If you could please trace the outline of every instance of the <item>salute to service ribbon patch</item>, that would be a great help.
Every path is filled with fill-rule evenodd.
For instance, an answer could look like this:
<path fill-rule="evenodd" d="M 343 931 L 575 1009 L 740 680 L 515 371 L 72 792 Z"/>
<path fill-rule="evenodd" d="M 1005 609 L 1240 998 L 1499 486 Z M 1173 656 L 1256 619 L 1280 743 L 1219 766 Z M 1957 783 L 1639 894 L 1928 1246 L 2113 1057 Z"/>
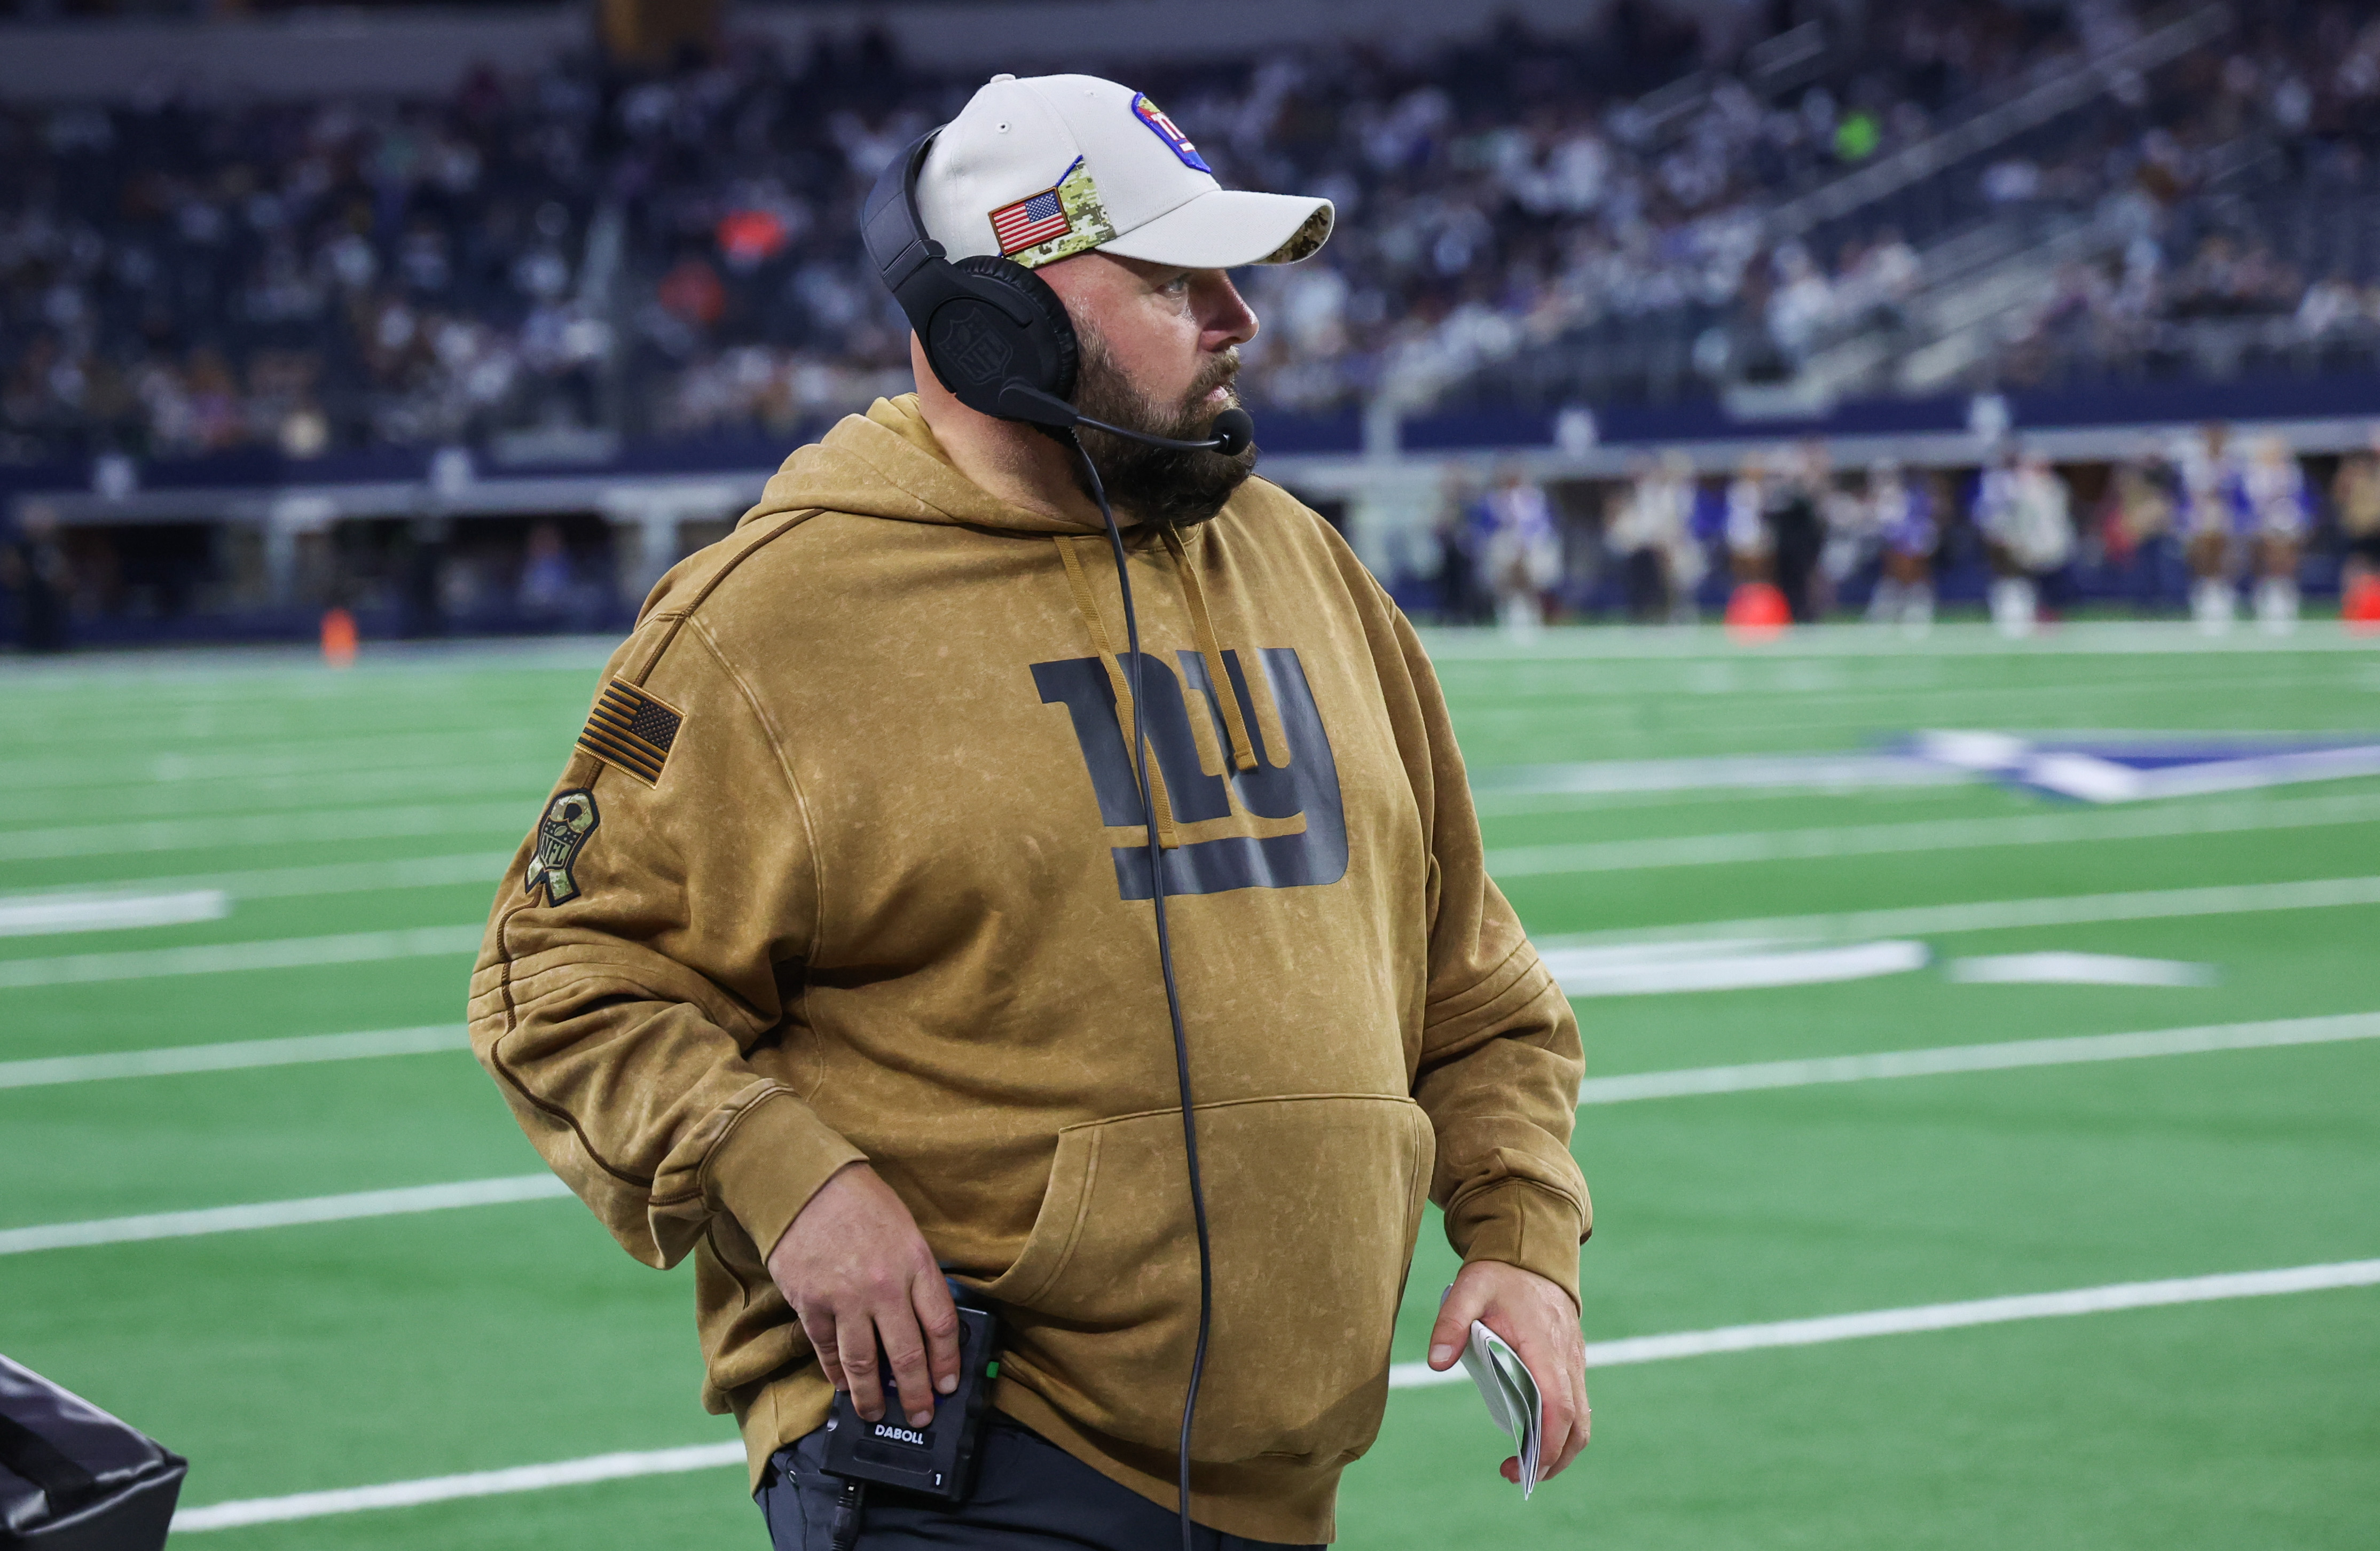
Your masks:
<path fill-rule="evenodd" d="M 683 714 L 638 687 L 616 678 L 606 683 L 577 743 L 579 748 L 603 763 L 650 785 L 657 785 L 684 718 Z"/>
<path fill-rule="evenodd" d="M 601 819 L 590 790 L 575 788 L 555 795 L 540 822 L 535 849 L 525 878 L 525 892 L 534 894 L 541 883 L 546 887 L 549 905 L 559 905 L 576 897 L 580 892 L 572 871 L 579 853 Z"/>

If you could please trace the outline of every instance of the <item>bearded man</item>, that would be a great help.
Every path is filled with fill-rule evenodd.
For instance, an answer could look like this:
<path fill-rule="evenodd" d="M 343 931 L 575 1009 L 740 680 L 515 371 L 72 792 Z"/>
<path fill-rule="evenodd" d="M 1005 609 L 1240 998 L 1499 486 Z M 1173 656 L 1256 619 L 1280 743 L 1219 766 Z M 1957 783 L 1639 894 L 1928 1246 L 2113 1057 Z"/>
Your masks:
<path fill-rule="evenodd" d="M 1575 1286 L 1588 1201 L 1568 1147 L 1582 1063 L 1572 1014 L 1490 879 L 1443 698 L 1415 632 L 1327 523 L 1237 458 L 1083 434 L 1124 531 L 1144 649 L 1139 705 L 1126 691 L 1123 595 L 1072 445 L 963 406 L 912 343 L 918 386 L 791 455 L 735 533 L 665 576 L 605 673 L 591 717 L 494 911 L 472 987 L 473 1044 L 534 1142 L 634 1255 L 658 1266 L 694 1255 L 708 1404 L 740 1420 L 756 1491 L 779 1551 L 828 1546 L 839 1487 L 820 1468 L 834 1391 L 871 1423 L 924 1427 L 960 1376 L 948 1273 L 994 1304 L 1003 1322 L 991 1422 L 965 1502 L 869 1498 L 861 1546 L 1148 1547 L 1175 1541 L 1177 1426 L 1201 1302 L 1180 1105 L 1151 907 L 1163 889 L 1186 1034 L 1212 1251 L 1212 1337 L 1190 1447 L 1191 1517 L 1205 1545 L 1314 1545 L 1332 1537 L 1336 1481 L 1381 1423 L 1394 1318 L 1427 1199 L 1465 1263 L 1432 1329 L 1430 1363 L 1449 1368 L 1479 1319 L 1514 1346 L 1543 1386 L 1546 1474 L 1567 1465 L 1588 1436 Z M 1237 350 L 1258 327 L 1227 270 L 1308 256 L 1329 234 L 1329 202 L 1222 190 L 1188 139 L 1145 97 L 1090 77 L 996 78 L 937 136 L 918 173 L 919 214 L 951 258 L 1005 257 L 1045 280 L 1081 341 L 1077 409 L 1123 428 L 1194 440 L 1235 399 Z M 1148 807 L 1125 749 L 1146 730 Z"/>

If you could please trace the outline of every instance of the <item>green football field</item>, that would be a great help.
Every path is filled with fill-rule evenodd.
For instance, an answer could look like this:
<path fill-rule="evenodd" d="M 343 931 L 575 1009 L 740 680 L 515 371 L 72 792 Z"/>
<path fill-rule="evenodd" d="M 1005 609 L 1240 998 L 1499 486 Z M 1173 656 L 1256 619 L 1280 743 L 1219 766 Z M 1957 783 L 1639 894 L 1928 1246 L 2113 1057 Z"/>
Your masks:
<path fill-rule="evenodd" d="M 1599 1209 L 1584 1264 L 1584 1326 L 1596 1349 L 1596 1441 L 1576 1468 L 1525 1503 L 1495 1474 L 1506 1448 L 1467 1383 L 1395 1387 L 1379 1443 L 1345 1478 L 1340 1538 L 1354 1547 L 1533 1545 L 1623 1548 L 2372 1546 L 2380 1520 L 2380 776 L 2094 806 L 1876 757 L 1917 729 L 2380 735 L 2380 648 L 2313 626 L 2285 643 L 2107 625 L 2012 646 L 1957 627 L 1915 644 L 1851 628 L 1753 649 L 1711 633 L 1433 637 L 1502 885 L 1579 996 L 1590 1081 L 1575 1145 Z M 288 655 L 230 653 L 0 668 L 0 1349 L 142 1426 L 193 1459 L 183 1505 L 266 1504 L 192 1522 L 339 1508 L 176 1533 L 200 1549 L 764 1546 L 737 1469 L 717 1465 L 518 1490 L 542 1475 L 480 1481 L 486 1495 L 390 1507 L 365 1494 L 272 1507 L 273 1499 L 726 1442 L 733 1426 L 698 1410 L 689 1275 L 639 1267 L 572 1200 L 535 1194 L 541 1167 L 454 1028 L 487 901 L 584 715 L 601 649 L 567 646 L 373 655 L 344 674 Z M 1425 1227 L 1396 1355 L 1415 1361 L 1452 1254 Z M 1884 1312 L 1865 1327 L 1779 1323 Z M 1972 1303 L 2113 1288 L 2094 1299 Z"/>

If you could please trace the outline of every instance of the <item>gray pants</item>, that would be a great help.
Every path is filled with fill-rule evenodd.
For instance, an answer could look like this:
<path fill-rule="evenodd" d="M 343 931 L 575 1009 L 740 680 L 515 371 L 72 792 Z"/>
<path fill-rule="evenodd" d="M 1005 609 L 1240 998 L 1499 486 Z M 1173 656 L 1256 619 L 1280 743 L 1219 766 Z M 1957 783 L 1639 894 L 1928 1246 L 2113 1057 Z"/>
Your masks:
<path fill-rule="evenodd" d="M 857 1551 L 924 1551 L 930 1547 L 969 1551 L 1169 1551 L 1181 1544 L 1177 1515 L 1111 1481 L 1006 1416 L 995 1414 L 989 1422 L 978 1457 L 974 1492 L 965 1503 L 951 1507 L 881 1486 L 869 1486 Z M 825 1434 L 822 1428 L 777 1451 L 756 1496 L 775 1551 L 827 1551 L 842 1481 L 821 1472 Z M 1238 1537 L 1199 1525 L 1195 1531 L 1197 1551 L 1324 1551 L 1320 1546 L 1291 1548 Z"/>

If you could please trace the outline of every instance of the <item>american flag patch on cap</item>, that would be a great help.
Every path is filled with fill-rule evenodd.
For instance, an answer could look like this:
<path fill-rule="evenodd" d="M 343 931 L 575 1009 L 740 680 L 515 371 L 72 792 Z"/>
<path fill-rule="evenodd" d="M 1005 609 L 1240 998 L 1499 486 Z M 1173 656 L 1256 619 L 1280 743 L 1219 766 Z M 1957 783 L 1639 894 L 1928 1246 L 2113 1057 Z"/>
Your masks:
<path fill-rule="evenodd" d="M 684 718 L 683 714 L 634 685 L 614 678 L 606 683 L 577 741 L 578 748 L 604 763 L 650 785 L 657 784 Z"/>
<path fill-rule="evenodd" d="M 1003 257 L 1069 233 L 1074 227 L 1056 187 L 989 213 L 995 239 Z"/>

